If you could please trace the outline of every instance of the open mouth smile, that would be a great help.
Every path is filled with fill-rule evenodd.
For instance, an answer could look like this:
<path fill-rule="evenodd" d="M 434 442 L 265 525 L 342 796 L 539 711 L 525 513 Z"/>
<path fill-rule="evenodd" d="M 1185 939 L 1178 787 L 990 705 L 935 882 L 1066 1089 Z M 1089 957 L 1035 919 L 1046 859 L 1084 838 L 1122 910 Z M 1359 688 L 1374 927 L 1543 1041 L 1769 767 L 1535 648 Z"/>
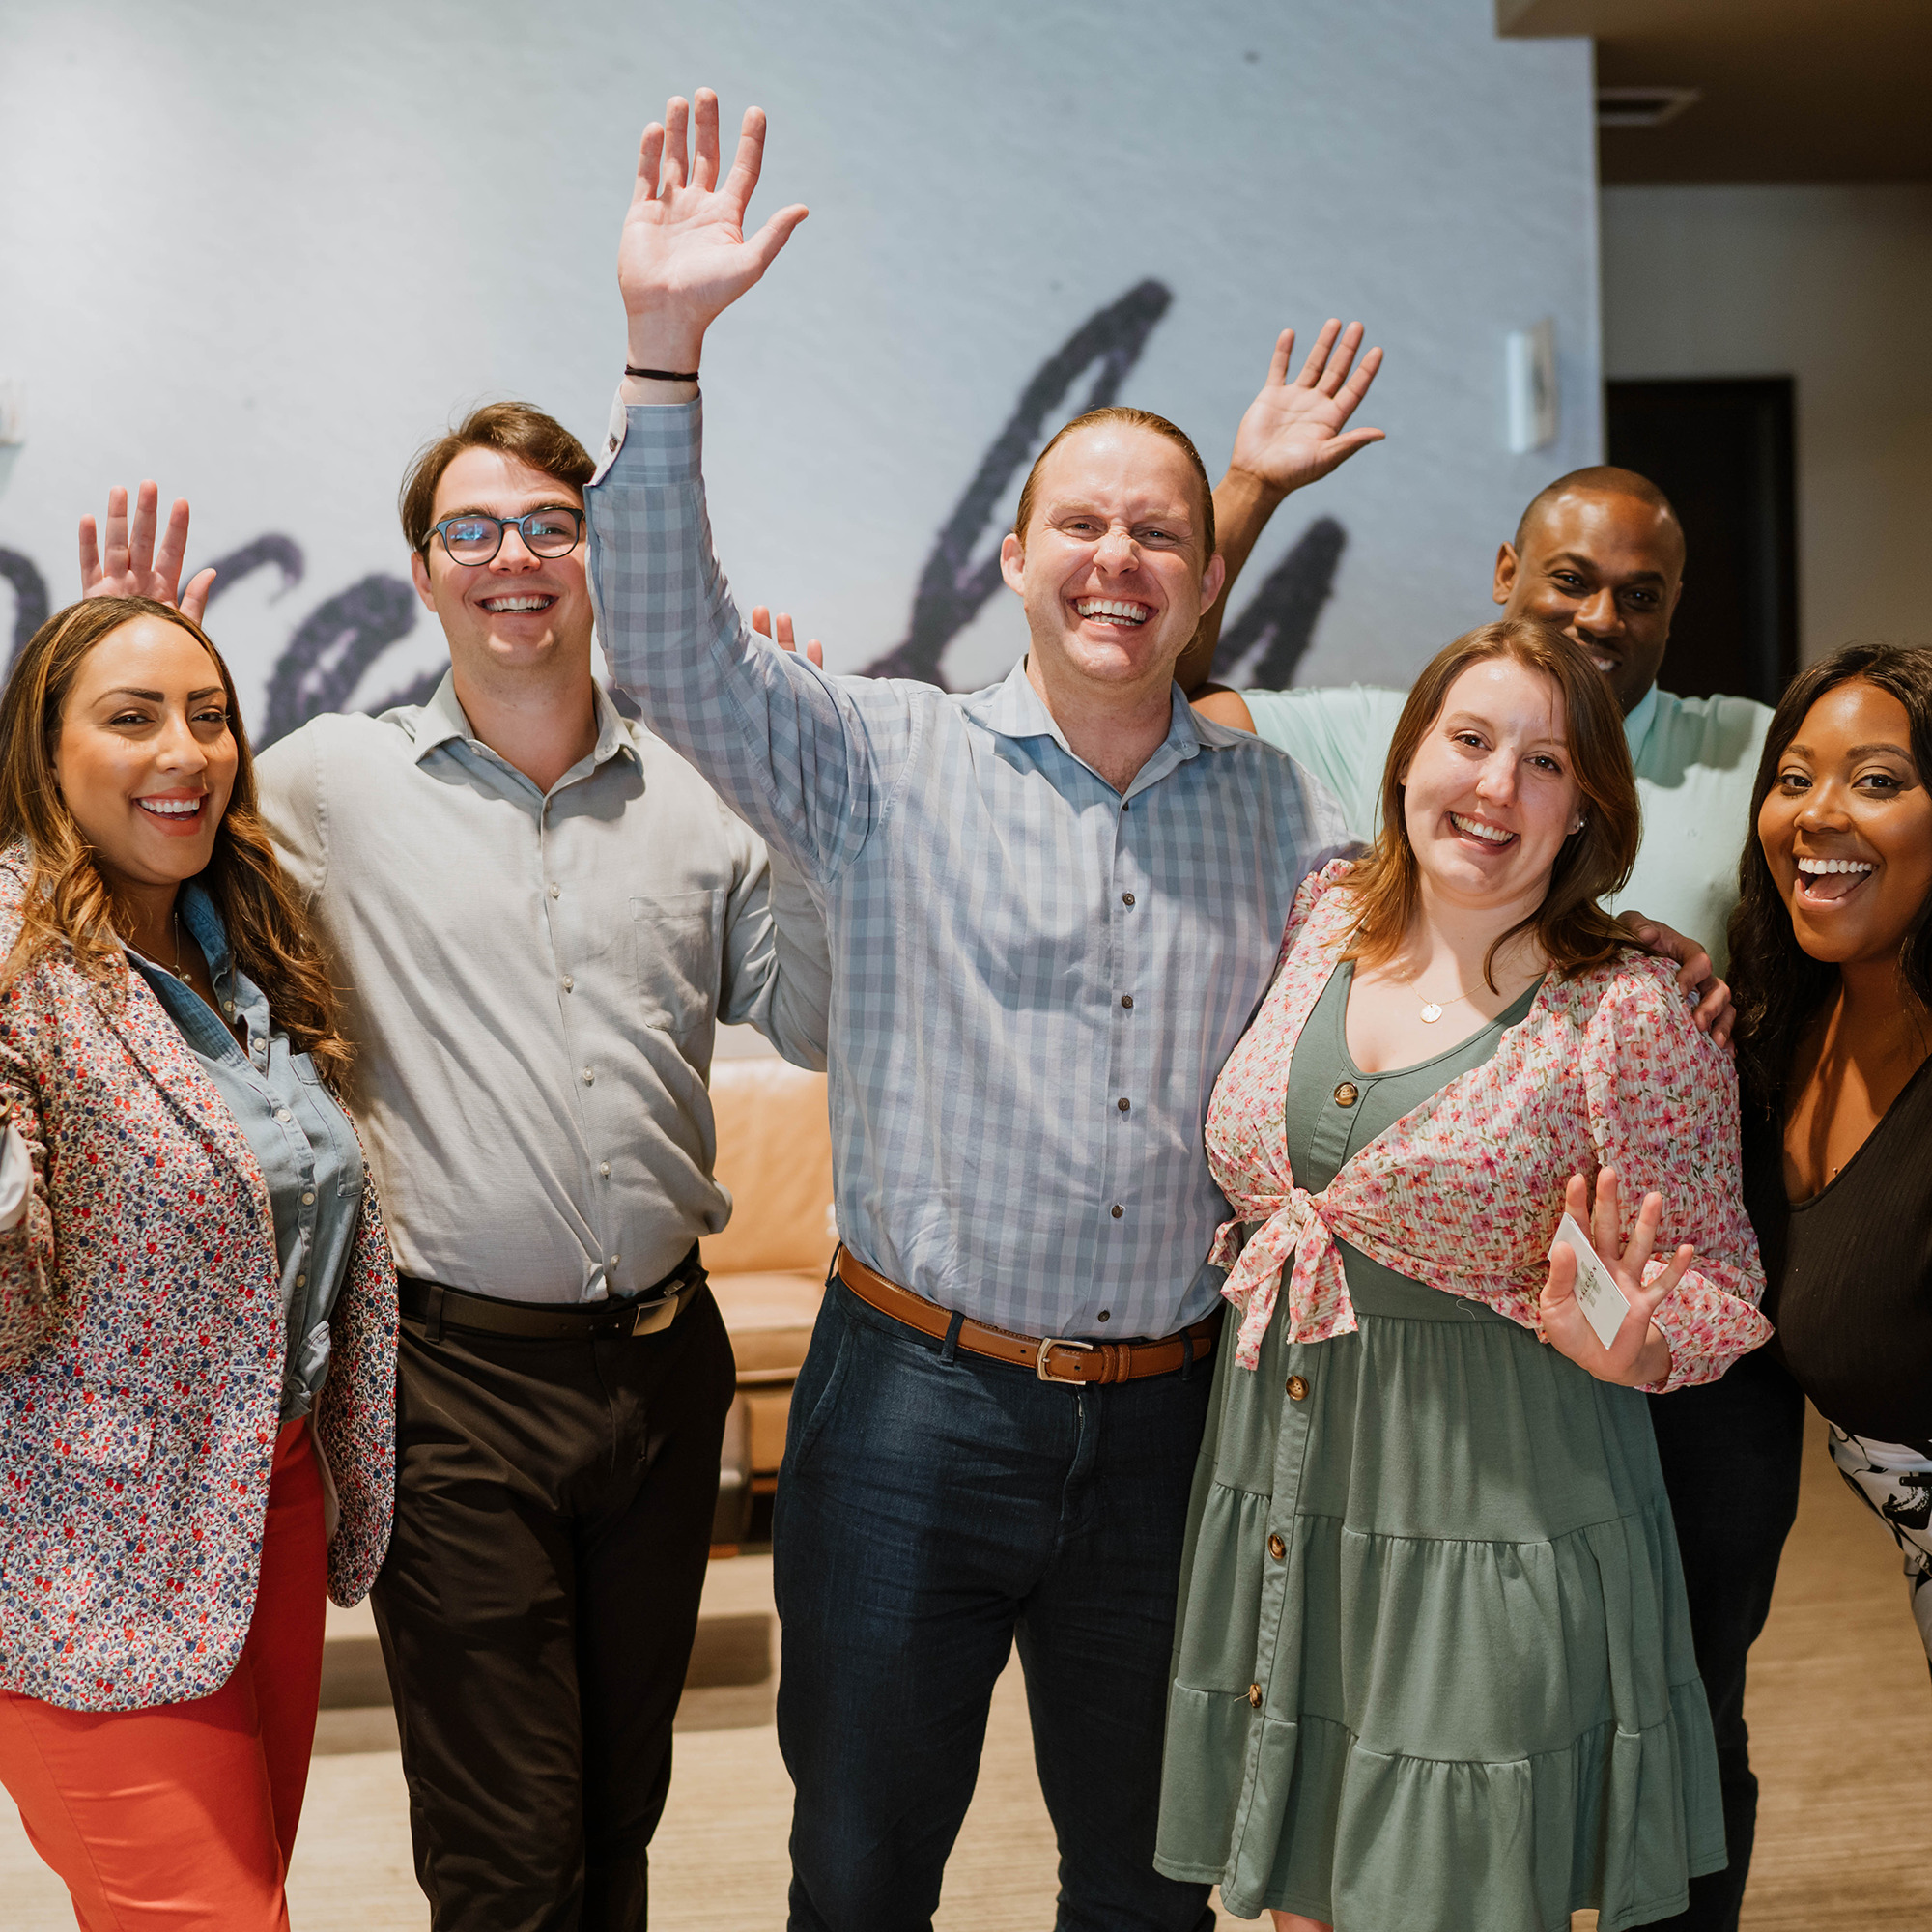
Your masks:
<path fill-rule="evenodd" d="M 1872 862 L 1800 856 L 1794 860 L 1797 872 L 1797 895 L 1802 902 L 1815 906 L 1837 905 L 1854 895 L 1876 868 Z"/>
<path fill-rule="evenodd" d="M 203 818 L 208 796 L 204 794 L 192 797 L 156 795 L 152 797 L 137 797 L 132 801 L 142 812 L 171 833 L 197 830 Z"/>
<path fill-rule="evenodd" d="M 1081 619 L 1128 628 L 1137 628 L 1144 624 L 1151 614 L 1151 607 L 1130 600 L 1096 598 L 1077 599 L 1074 607 Z"/>
<path fill-rule="evenodd" d="M 554 595 L 544 593 L 521 593 L 496 596 L 479 600 L 485 610 L 497 614 L 525 614 L 546 611 L 558 601 Z"/>
<path fill-rule="evenodd" d="M 1457 832 L 1475 838 L 1492 847 L 1501 849 L 1517 842 L 1519 835 L 1480 820 L 1451 811 L 1448 815 Z"/>

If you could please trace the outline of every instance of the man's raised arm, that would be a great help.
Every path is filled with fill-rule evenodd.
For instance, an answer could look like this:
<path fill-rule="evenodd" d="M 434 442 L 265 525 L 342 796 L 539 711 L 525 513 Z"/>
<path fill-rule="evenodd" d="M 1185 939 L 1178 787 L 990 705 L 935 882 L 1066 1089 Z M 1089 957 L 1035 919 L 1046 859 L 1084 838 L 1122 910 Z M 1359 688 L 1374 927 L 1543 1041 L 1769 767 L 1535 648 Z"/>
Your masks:
<path fill-rule="evenodd" d="M 1380 348 L 1371 348 L 1350 374 L 1363 338 L 1361 324 L 1329 319 L 1294 381 L 1287 378 L 1296 337 L 1291 328 L 1278 336 L 1266 379 L 1238 426 L 1228 470 L 1213 495 L 1218 552 L 1227 569 L 1223 585 L 1176 667 L 1176 680 L 1190 697 L 1208 682 L 1232 587 L 1270 517 L 1289 494 L 1327 475 L 1359 449 L 1383 439 L 1383 432 L 1371 428 L 1347 429 L 1348 420 L 1366 396 L 1383 358 Z"/>
<path fill-rule="evenodd" d="M 881 786 L 900 763 L 911 723 L 903 690 L 831 679 L 803 657 L 769 648 L 743 623 L 713 552 L 701 470 L 701 411 L 696 384 L 706 331 L 714 318 L 759 280 L 807 210 L 788 206 L 747 240 L 743 216 L 760 173 L 766 118 L 757 107 L 747 110 L 732 168 L 721 185 L 717 96 L 700 89 L 694 109 L 680 98 L 644 132 L 635 191 L 620 237 L 619 280 L 627 314 L 629 361 L 602 467 L 586 493 L 590 576 L 612 678 L 638 700 L 652 729 L 691 760 L 729 804 L 812 877 L 824 878 L 851 856 L 869 831 Z"/>

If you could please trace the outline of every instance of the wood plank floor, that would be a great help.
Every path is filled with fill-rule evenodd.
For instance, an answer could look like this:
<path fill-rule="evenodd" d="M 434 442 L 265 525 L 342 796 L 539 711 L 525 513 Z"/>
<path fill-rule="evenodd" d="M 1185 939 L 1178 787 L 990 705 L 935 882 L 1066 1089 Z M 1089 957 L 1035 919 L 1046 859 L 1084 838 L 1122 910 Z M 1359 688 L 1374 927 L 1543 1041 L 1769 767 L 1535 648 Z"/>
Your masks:
<path fill-rule="evenodd" d="M 1764 1798 L 1744 1932 L 1854 1932 L 1932 1927 L 1932 1686 L 1908 1612 L 1894 1546 L 1832 1472 L 1814 1418 L 1803 1502 L 1769 1627 L 1753 1658 L 1749 1712 Z M 657 1932 L 775 1932 L 783 1925 L 789 1793 L 762 1692 L 694 1692 L 681 1719 L 673 1791 L 653 1853 L 653 1925 Z M 412 1879 L 399 1764 L 392 1748 L 358 1748 L 353 1723 L 336 1725 L 336 1749 L 317 1757 L 290 1889 L 296 1932 L 415 1932 L 427 1919 Z M 1054 1843 L 1033 1771 L 1022 1687 L 1010 1669 L 998 1690 L 978 1794 L 949 1871 L 937 1924 L 941 1932 L 1045 1932 L 1052 1922 Z M 74 1922 L 63 1890 L 33 1856 L 11 1805 L 0 1805 L 0 1925 L 7 1932 L 52 1932 Z M 768 1585 L 768 1570 L 750 1557 L 721 1568 L 721 1604 L 734 1614 Z M 325 1714 L 364 1724 L 361 1743 L 384 1741 L 374 1713 Z"/>

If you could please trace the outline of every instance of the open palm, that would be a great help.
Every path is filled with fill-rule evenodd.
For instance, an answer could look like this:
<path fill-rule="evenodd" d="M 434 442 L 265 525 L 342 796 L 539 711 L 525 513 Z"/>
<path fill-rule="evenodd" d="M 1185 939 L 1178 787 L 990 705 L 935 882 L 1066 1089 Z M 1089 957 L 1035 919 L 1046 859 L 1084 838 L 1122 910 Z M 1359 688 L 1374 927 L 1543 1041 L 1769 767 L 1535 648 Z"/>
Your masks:
<path fill-rule="evenodd" d="M 1329 320 L 1294 381 L 1287 380 L 1295 339 L 1294 330 L 1284 330 L 1276 343 L 1266 382 L 1243 416 L 1236 434 L 1231 468 L 1256 477 L 1270 489 L 1284 494 L 1324 477 L 1357 450 L 1385 438 L 1374 428 L 1347 429 L 1349 420 L 1365 397 L 1382 361 L 1382 350 L 1373 347 L 1350 373 L 1364 334 L 1360 324 Z"/>
<path fill-rule="evenodd" d="M 696 370 L 704 333 L 713 319 L 759 279 L 808 211 L 796 204 L 780 211 L 747 240 L 744 215 L 760 175 L 766 128 L 762 109 L 747 109 L 730 173 L 720 183 L 719 107 L 715 92 L 699 89 L 693 105 L 676 97 L 668 103 L 665 123 L 652 123 L 642 137 L 636 184 L 619 241 L 618 277 L 629 323 L 630 354 L 635 364 L 676 371 Z M 696 120 L 696 153 L 687 153 L 692 119 Z"/>

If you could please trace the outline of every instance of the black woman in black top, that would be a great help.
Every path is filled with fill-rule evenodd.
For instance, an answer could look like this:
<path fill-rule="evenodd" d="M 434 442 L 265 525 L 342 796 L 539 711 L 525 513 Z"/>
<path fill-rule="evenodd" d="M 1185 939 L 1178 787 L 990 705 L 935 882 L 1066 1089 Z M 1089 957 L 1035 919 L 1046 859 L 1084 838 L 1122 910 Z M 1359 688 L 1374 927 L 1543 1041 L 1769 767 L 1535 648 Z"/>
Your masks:
<path fill-rule="evenodd" d="M 1741 902 L 1730 928 L 1745 1110 L 1746 1190 L 1768 1275 L 1764 1308 L 1777 1328 L 1773 1347 L 1831 1426 L 1831 1453 L 1849 1484 L 1889 1525 L 1903 1550 L 1915 1619 L 1932 1658 L 1932 651 L 1851 645 L 1798 678 L 1776 709 L 1753 793 L 1756 837 L 1743 859 Z"/>

